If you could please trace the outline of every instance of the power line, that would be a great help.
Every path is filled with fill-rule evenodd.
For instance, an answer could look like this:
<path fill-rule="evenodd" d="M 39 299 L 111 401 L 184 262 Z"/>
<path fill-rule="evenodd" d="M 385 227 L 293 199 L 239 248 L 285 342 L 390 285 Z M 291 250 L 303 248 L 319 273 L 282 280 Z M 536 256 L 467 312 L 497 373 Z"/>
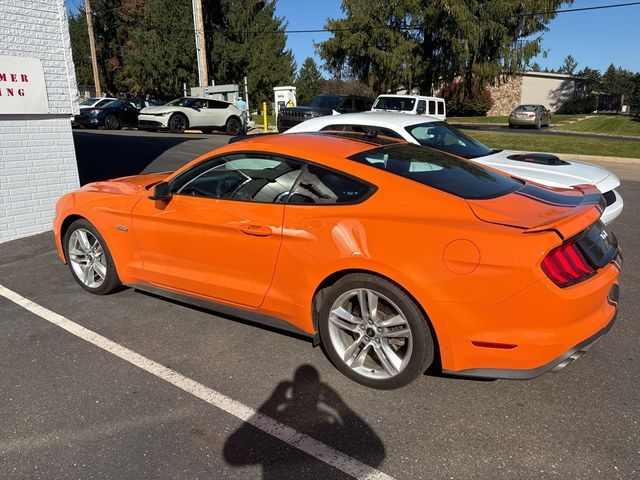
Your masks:
<path fill-rule="evenodd" d="M 364 28 L 345 27 L 339 28 L 302 29 L 278 31 L 279 30 L 267 31 L 237 31 L 221 29 L 209 30 L 205 30 L 204 33 L 224 32 L 242 34 L 276 34 L 280 33 L 289 34 L 320 33 L 328 33 L 347 32 L 377 29 L 392 29 L 404 31 L 417 30 L 422 28 L 426 25 L 418 24 L 410 24 L 402 26 L 391 26 L 387 25 L 371 26 Z M 546 11 L 508 15 L 506 18 L 513 18 L 564 13 L 569 13 L 596 10 L 635 6 L 640 6 L 640 1 L 631 2 L 605 5 L 592 7 L 586 7 Z M 475 19 L 469 19 L 464 22 L 475 21 Z"/>
<path fill-rule="evenodd" d="M 253 30 L 233 30 L 221 28 L 217 29 L 204 29 L 200 33 L 217 33 L 221 32 L 237 34 L 297 34 L 320 33 L 331 33 L 350 32 L 376 29 L 388 29 L 404 31 L 418 30 L 428 25 L 418 24 L 409 24 L 396 26 L 385 25 L 371 26 L 360 28 L 351 27 L 329 28 L 305 29 L 251 31 Z M 517 18 L 566 13 L 572 13 L 625 7 L 640 6 L 640 1 L 585 7 L 573 8 L 507 15 L 505 18 Z M 94 12 L 93 16 L 99 16 L 105 13 L 112 12 L 123 8 L 125 6 L 121 6 L 100 12 Z M 201 31 L 196 29 L 171 27 L 169 30 L 176 31 L 187 31 L 192 32 Z M 475 18 L 457 22 L 460 23 L 472 21 L 476 21 Z"/>

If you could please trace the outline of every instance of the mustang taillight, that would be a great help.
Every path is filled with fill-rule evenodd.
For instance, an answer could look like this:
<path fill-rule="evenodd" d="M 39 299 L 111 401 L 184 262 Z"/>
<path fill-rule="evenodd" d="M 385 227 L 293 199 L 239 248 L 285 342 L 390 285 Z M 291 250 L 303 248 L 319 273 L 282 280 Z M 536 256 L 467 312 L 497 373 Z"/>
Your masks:
<path fill-rule="evenodd" d="M 579 249 L 575 242 L 568 242 L 550 251 L 544 259 L 541 266 L 545 274 L 557 285 L 561 287 L 565 287 L 583 280 L 593 275 L 595 271 L 589 264 Z"/>

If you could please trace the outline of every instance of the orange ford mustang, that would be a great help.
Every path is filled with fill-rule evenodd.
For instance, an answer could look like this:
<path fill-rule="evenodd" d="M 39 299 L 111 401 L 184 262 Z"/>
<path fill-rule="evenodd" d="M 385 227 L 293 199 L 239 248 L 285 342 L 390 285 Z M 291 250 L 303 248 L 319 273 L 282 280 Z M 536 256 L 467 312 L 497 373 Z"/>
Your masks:
<path fill-rule="evenodd" d="M 406 385 L 436 361 L 445 373 L 478 377 L 526 379 L 563 367 L 584 352 L 610 328 L 617 310 L 620 257 L 616 239 L 599 220 L 604 203 L 594 186 L 555 190 L 516 179 L 448 154 L 410 144 L 312 134 L 262 136 L 229 145 L 199 157 L 176 172 L 142 175 L 89 184 L 59 199 L 54 227 L 58 251 L 81 287 L 98 295 L 112 292 L 122 284 L 269 325 L 277 325 L 312 337 L 315 344 L 322 343 L 333 364 L 349 378 L 371 387 L 389 389 Z"/>

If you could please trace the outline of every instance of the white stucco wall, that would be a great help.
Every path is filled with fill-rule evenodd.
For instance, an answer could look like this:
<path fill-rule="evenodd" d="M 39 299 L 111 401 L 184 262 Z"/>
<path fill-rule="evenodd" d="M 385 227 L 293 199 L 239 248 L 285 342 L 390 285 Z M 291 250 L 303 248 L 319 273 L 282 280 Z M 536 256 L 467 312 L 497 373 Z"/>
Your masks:
<path fill-rule="evenodd" d="M 557 111 L 565 101 L 573 97 L 575 85 L 575 83 L 572 79 L 562 78 L 553 78 L 538 76 L 534 76 L 524 75 L 523 80 L 520 104 L 541 104 L 553 111 Z"/>
<path fill-rule="evenodd" d="M 40 58 L 43 66 L 48 100 L 48 115 L 0 115 L 0 243 L 51 229 L 55 203 L 62 194 L 79 186 L 77 166 L 69 117 L 78 110 L 78 98 L 64 0 L 0 0 L 0 56 Z"/>

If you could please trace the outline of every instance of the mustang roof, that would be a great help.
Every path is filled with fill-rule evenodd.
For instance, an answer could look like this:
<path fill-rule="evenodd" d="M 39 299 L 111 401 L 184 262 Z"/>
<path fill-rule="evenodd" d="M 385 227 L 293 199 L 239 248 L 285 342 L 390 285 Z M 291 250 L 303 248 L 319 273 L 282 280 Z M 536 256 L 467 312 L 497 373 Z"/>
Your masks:
<path fill-rule="evenodd" d="M 322 134 L 324 133 L 300 133 L 298 134 L 289 134 L 257 135 L 256 138 L 251 138 L 231 144 L 241 149 L 250 145 L 255 148 L 259 148 L 262 146 L 275 146 L 286 147 L 314 152 L 329 155 L 337 155 L 345 158 L 363 151 L 379 147 L 379 143 L 370 142 L 365 138 L 361 139 L 347 138 L 341 136 Z"/>

